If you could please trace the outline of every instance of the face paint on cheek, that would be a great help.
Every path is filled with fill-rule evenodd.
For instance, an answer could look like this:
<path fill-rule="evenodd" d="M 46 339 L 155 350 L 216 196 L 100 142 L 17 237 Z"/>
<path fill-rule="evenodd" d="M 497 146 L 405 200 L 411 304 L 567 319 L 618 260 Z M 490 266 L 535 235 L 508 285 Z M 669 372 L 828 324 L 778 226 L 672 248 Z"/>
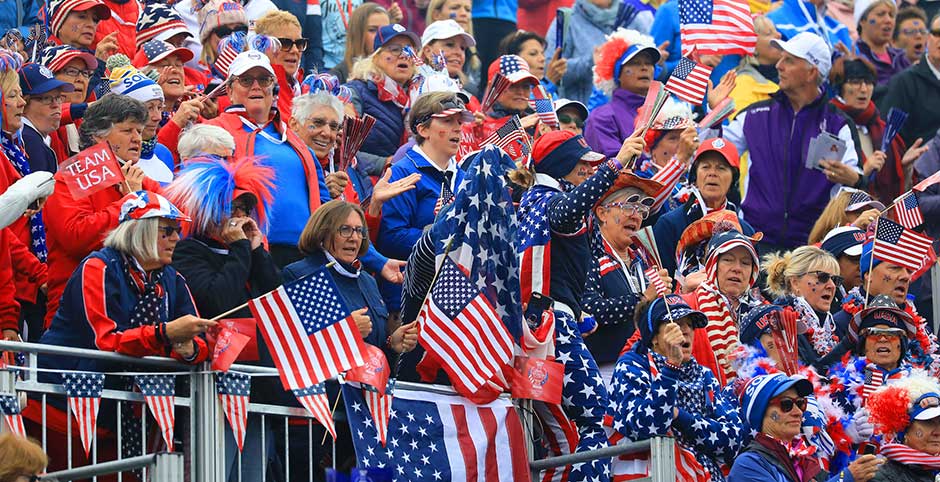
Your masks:
<path fill-rule="evenodd" d="M 884 282 L 889 283 L 892 281 L 891 277 L 887 276 L 882 276 L 883 283 Z"/>
<path fill-rule="evenodd" d="M 633 75 L 633 71 L 632 68 L 626 68 L 622 71 L 627 75 Z"/>
<path fill-rule="evenodd" d="M 780 418 L 780 416 L 778 413 L 774 412 L 770 414 L 771 421 L 778 422 Z"/>
<path fill-rule="evenodd" d="M 582 177 L 588 177 L 590 174 L 590 170 L 586 168 L 580 168 L 577 172 L 577 176 Z"/>
<path fill-rule="evenodd" d="M 923 431 L 919 429 L 917 430 L 916 430 L 914 435 L 919 438 L 923 437 L 924 435 Z"/>

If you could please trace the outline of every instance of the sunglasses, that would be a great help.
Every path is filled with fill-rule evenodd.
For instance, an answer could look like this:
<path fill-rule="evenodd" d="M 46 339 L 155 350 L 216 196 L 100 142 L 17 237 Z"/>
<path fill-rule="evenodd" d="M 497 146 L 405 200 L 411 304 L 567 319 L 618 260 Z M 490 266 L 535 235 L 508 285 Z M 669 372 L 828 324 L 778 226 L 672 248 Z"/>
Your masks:
<path fill-rule="evenodd" d="M 577 117 L 570 116 L 566 114 L 558 114 L 557 116 L 560 123 L 565 124 L 574 124 L 578 128 L 584 128 L 584 120 Z"/>
<path fill-rule="evenodd" d="M 305 38 L 293 39 L 283 38 L 277 37 L 279 42 L 282 50 L 286 51 L 291 50 L 295 45 L 298 51 L 303 52 L 305 51 L 308 45 L 309 40 Z"/>
<path fill-rule="evenodd" d="M 772 403 L 779 407 L 782 413 L 788 413 L 793 410 L 794 407 L 799 408 L 800 411 L 805 411 L 807 407 L 807 399 L 802 397 L 795 398 L 787 397 L 780 397 L 772 400 Z"/>
<path fill-rule="evenodd" d="M 237 77 L 237 80 L 240 85 L 245 88 L 251 88 L 254 83 L 257 82 L 259 86 L 263 89 L 270 87 L 274 83 L 275 78 L 269 75 L 264 76 L 255 77 L 245 76 L 241 76 Z"/>
<path fill-rule="evenodd" d="M 904 334 L 904 330 L 897 328 L 884 328 L 870 327 L 862 330 L 862 336 L 878 338 L 882 337 L 891 338 L 900 338 Z"/>
<path fill-rule="evenodd" d="M 358 226 L 354 227 L 347 225 L 342 225 L 338 230 L 341 237 L 347 238 L 351 238 L 355 232 L 360 238 L 364 237 L 366 232 L 364 227 Z"/>
<path fill-rule="evenodd" d="M 805 274 L 810 274 L 815 275 L 818 281 L 823 284 L 828 283 L 831 279 L 836 286 L 841 286 L 844 281 L 844 278 L 840 276 L 831 274 L 823 271 L 810 271 Z"/>
<path fill-rule="evenodd" d="M 234 32 L 239 32 L 247 34 L 248 30 L 248 26 L 240 26 L 233 28 L 226 26 L 221 26 L 212 31 L 213 33 L 220 38 L 226 37 L 230 35 Z"/>
<path fill-rule="evenodd" d="M 254 206 L 250 205 L 246 203 L 233 203 L 231 209 L 233 213 L 236 211 L 241 211 L 245 216 L 250 216 L 253 211 Z"/>
<path fill-rule="evenodd" d="M 638 213 L 644 220 L 650 215 L 650 208 L 642 204 L 627 202 L 615 202 L 606 205 L 607 209 L 617 208 L 621 209 L 626 215 L 631 216 Z"/>
<path fill-rule="evenodd" d="M 162 238 L 167 238 L 172 236 L 174 232 L 178 235 L 181 235 L 182 227 L 178 226 L 161 226 L 158 228 L 161 234 Z"/>

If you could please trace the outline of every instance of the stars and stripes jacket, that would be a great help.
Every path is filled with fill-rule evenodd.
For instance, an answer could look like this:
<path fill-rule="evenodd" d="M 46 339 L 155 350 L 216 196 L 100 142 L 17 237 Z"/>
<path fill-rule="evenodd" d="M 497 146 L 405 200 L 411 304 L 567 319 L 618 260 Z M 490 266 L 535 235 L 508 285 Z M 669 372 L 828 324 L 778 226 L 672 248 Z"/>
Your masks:
<path fill-rule="evenodd" d="M 186 361 L 157 337 L 157 325 L 132 326 L 129 319 L 139 298 L 128 278 L 124 257 L 116 249 L 106 248 L 89 254 L 70 278 L 62 295 L 61 304 L 49 328 L 43 335 L 39 343 L 114 352 L 132 356 L 169 356 L 181 361 Z M 164 266 L 161 284 L 163 292 L 160 314 L 160 323 L 167 323 L 185 315 L 198 315 L 194 302 L 184 279 L 172 266 Z M 108 363 L 97 360 L 63 356 L 44 356 L 39 359 L 40 366 L 60 370 L 74 370 L 104 372 L 109 370 Z M 195 358 L 187 363 L 200 363 L 209 356 L 205 339 L 196 336 L 197 353 Z M 59 374 L 49 374 L 50 378 L 59 378 Z"/>
<path fill-rule="evenodd" d="M 711 471 L 713 480 L 724 480 L 717 468 L 724 463 L 730 464 L 741 444 L 743 423 L 737 405 L 722 393 L 720 385 L 708 369 L 691 360 L 677 370 L 662 363 L 654 362 L 652 353 L 639 353 L 634 350 L 626 353 L 618 360 L 610 385 L 607 421 L 617 433 L 611 439 L 626 437 L 634 441 L 643 440 L 655 435 L 665 435 L 671 430 L 683 446 L 694 453 L 696 460 Z M 694 404 L 702 407 L 695 413 L 683 408 Z"/>

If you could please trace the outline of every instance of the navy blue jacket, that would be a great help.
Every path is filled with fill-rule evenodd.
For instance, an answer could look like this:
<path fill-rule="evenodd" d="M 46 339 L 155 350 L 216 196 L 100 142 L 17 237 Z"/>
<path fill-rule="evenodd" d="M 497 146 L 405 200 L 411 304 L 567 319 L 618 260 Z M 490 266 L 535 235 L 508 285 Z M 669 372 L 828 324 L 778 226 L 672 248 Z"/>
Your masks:
<path fill-rule="evenodd" d="M 90 254 L 72 274 L 62 295 L 59 307 L 48 329 L 40 339 L 40 343 L 53 345 L 115 352 L 140 357 L 149 355 L 170 356 L 170 349 L 156 337 L 155 325 L 132 326 L 129 321 L 130 315 L 139 298 L 127 277 L 124 258 L 119 252 L 111 248 L 104 248 Z M 198 315 L 184 278 L 171 266 L 164 266 L 161 284 L 165 292 L 163 305 L 160 310 L 159 322 L 166 323 L 185 315 Z M 73 357 L 41 356 L 38 361 L 41 367 L 59 370 L 75 370 L 101 372 L 115 368 L 102 361 Z M 207 349 L 204 340 L 197 338 L 197 359 L 206 359 Z M 41 380 L 59 384 L 59 374 L 46 372 L 40 375 Z M 174 353 L 174 358 L 182 359 Z"/>
<path fill-rule="evenodd" d="M 801 482 L 791 479 L 782 467 L 783 462 L 770 458 L 773 456 L 756 442 L 752 442 L 735 460 L 728 477 L 728 482 Z M 848 470 L 844 470 L 827 480 L 828 482 L 854 482 L 854 478 Z M 822 472 L 815 480 L 826 480 Z"/>
<path fill-rule="evenodd" d="M 401 108 L 391 101 L 383 102 L 379 100 L 377 87 L 374 82 L 358 79 L 350 81 L 346 85 L 350 88 L 352 95 L 352 101 L 358 113 L 363 114 L 368 114 L 375 118 L 376 122 L 362 145 L 357 157 L 359 161 L 365 163 L 365 171 L 372 175 L 380 175 L 385 165 L 385 159 L 395 154 L 398 148 L 404 141 L 405 128 L 404 115 Z"/>
<path fill-rule="evenodd" d="M 57 172 L 58 161 L 55 152 L 44 141 L 40 133 L 32 127 L 24 122 L 22 132 L 23 147 L 27 157 L 31 172 L 45 171 L 53 173 Z"/>
<path fill-rule="evenodd" d="M 689 225 L 703 217 L 701 208 L 695 199 L 691 199 L 683 206 L 673 210 L 659 217 L 653 228 L 658 251 L 662 262 L 662 267 L 673 274 L 677 268 L 676 249 L 682 234 Z M 754 228 L 744 220 L 740 220 L 743 234 L 750 236 L 754 234 Z M 737 207 L 728 200 L 725 209 L 738 212 Z"/>

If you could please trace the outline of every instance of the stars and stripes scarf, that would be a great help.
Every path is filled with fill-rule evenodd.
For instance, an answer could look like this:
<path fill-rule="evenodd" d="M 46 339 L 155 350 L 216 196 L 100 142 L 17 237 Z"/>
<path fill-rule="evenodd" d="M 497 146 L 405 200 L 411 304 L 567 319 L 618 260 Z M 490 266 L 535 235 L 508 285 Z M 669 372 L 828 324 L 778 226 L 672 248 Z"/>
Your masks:
<path fill-rule="evenodd" d="M 736 318 L 729 306 L 729 301 L 726 296 L 721 293 L 715 285 L 712 276 L 708 281 L 702 282 L 696 292 L 696 296 L 698 300 L 698 309 L 707 316 L 708 322 L 705 329 L 710 344 L 714 351 L 718 367 L 722 373 L 716 374 L 722 384 L 736 376 L 732 366 L 733 354 L 738 345 L 738 330 Z"/>
<path fill-rule="evenodd" d="M 940 456 L 932 455 L 923 452 L 898 443 L 889 443 L 882 446 L 879 453 L 888 459 L 904 465 L 913 465 L 929 471 L 940 471 Z"/>
<path fill-rule="evenodd" d="M 372 79 L 377 88 L 378 98 L 381 102 L 392 102 L 406 113 L 410 108 L 410 104 L 411 100 L 407 90 L 386 74 L 374 75 Z"/>
<path fill-rule="evenodd" d="M 32 172 L 24 152 L 19 144 L 14 141 L 13 137 L 3 132 L 0 136 L 0 148 L 21 176 L 26 176 Z M 30 248 L 40 262 L 46 263 L 48 254 L 46 243 L 46 232 L 41 211 L 29 218 L 30 229 L 30 233 L 32 241 Z"/>

